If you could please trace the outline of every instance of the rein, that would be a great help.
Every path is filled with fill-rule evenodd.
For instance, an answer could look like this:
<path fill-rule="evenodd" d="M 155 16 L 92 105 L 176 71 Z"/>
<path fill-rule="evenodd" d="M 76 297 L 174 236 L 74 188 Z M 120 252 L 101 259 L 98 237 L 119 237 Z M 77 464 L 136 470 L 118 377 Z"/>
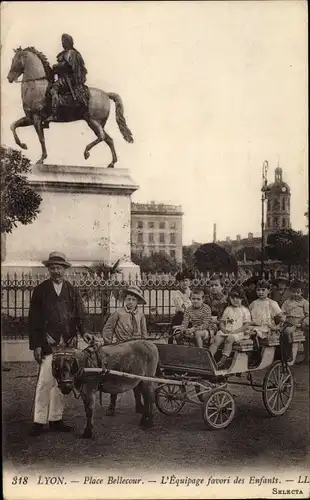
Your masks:
<path fill-rule="evenodd" d="M 32 78 L 20 80 L 17 80 L 13 83 L 22 83 L 34 81 L 43 80 L 47 80 L 49 79 L 45 76 L 41 76 L 43 77 Z"/>

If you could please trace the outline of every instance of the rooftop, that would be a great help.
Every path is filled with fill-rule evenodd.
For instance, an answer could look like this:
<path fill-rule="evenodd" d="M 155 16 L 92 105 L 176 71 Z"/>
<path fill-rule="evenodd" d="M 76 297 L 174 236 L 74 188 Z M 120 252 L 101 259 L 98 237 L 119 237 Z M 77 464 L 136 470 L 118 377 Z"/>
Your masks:
<path fill-rule="evenodd" d="M 134 214 L 140 214 L 144 213 L 155 214 L 164 214 L 183 215 L 182 209 L 182 205 L 174 205 L 159 203 L 156 204 L 154 201 L 147 203 L 131 203 L 131 212 Z"/>

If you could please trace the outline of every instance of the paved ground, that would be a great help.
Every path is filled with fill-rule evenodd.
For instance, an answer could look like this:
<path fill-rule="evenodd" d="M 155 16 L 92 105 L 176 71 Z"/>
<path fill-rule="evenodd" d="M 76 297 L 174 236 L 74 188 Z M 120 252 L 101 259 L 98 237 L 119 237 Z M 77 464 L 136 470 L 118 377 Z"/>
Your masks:
<path fill-rule="evenodd" d="M 10 363 L 11 371 L 2 373 L 4 436 L 4 459 L 7 466 L 16 470 L 44 468 L 49 471 L 54 464 L 73 470 L 75 466 L 80 467 L 101 468 L 107 471 L 115 469 L 135 468 L 153 471 L 191 469 L 196 470 L 200 469 L 209 470 L 215 467 L 258 467 L 263 464 L 273 468 L 292 467 L 304 469 L 306 465 L 306 447 L 309 425 L 309 375 L 307 366 L 295 366 L 293 369 L 296 380 L 296 392 L 292 405 L 285 415 L 278 418 L 270 417 L 263 406 L 261 394 L 253 392 L 251 388 L 234 387 L 232 392 L 236 395 L 237 413 L 234 420 L 226 430 L 212 431 L 207 430 L 201 416 L 201 409 L 197 406 L 186 405 L 180 413 L 172 417 L 162 415 L 156 409 L 155 428 L 149 431 L 142 431 L 138 425 L 139 416 L 134 413 L 133 396 L 131 392 L 120 396 L 117 413 L 114 418 L 104 416 L 109 396 L 104 396 L 104 409 L 98 403 L 94 439 L 89 441 L 78 438 L 84 427 L 84 412 L 81 400 L 75 400 L 73 396 L 68 396 L 65 418 L 68 423 L 74 424 L 75 432 L 70 435 L 63 435 L 48 433 L 37 438 L 31 438 L 27 435 L 31 422 L 31 410 L 36 380 L 33 376 L 37 369 L 35 363 Z"/>

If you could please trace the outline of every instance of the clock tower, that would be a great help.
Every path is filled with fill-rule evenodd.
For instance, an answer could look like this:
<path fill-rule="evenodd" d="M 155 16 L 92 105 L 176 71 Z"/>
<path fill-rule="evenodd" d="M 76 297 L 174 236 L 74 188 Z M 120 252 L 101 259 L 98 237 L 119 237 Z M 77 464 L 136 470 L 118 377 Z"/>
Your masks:
<path fill-rule="evenodd" d="M 290 215 L 290 199 L 291 195 L 289 185 L 283 181 L 282 169 L 278 166 L 275 170 L 275 181 L 267 186 L 266 191 L 267 209 L 265 227 L 266 238 L 270 233 L 291 228 Z"/>

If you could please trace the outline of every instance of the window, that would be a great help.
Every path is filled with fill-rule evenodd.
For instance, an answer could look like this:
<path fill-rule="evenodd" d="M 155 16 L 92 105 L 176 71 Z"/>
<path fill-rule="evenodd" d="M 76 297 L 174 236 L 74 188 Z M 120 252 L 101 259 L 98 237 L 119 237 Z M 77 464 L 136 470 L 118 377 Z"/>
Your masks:
<path fill-rule="evenodd" d="M 154 243 L 154 233 L 149 233 L 148 238 L 149 243 Z"/>
<path fill-rule="evenodd" d="M 137 239 L 138 243 L 143 243 L 143 233 L 138 233 L 138 238 Z"/>
<path fill-rule="evenodd" d="M 164 233 L 160 233 L 159 236 L 159 242 L 161 243 L 165 243 L 165 235 Z"/>
<path fill-rule="evenodd" d="M 138 229 L 139 228 L 143 228 L 143 221 L 138 221 L 137 224 Z"/>
<path fill-rule="evenodd" d="M 282 228 L 285 228 L 286 226 L 286 221 L 284 217 L 282 219 Z"/>
<path fill-rule="evenodd" d="M 277 217 L 275 217 L 274 222 L 274 227 L 275 229 L 279 228 L 279 218 Z"/>
<path fill-rule="evenodd" d="M 174 233 L 170 233 L 170 242 L 171 244 L 175 244 L 176 242 L 175 234 Z"/>
<path fill-rule="evenodd" d="M 153 229 L 154 227 L 154 222 L 148 222 L 148 228 Z"/>
<path fill-rule="evenodd" d="M 170 250 L 170 256 L 173 258 L 175 258 L 176 254 L 176 251 L 174 250 Z"/>
<path fill-rule="evenodd" d="M 268 199 L 267 204 L 267 210 L 270 211 L 271 211 L 271 203 L 270 199 Z"/>
<path fill-rule="evenodd" d="M 272 218 L 268 217 L 267 222 L 267 227 L 270 228 L 271 228 L 271 219 Z"/>
<path fill-rule="evenodd" d="M 160 230 L 161 229 L 165 229 L 165 222 L 160 222 L 159 225 Z"/>
<path fill-rule="evenodd" d="M 282 209 L 283 211 L 286 210 L 286 202 L 285 198 L 282 198 Z"/>
<path fill-rule="evenodd" d="M 176 223 L 170 223 L 170 229 L 176 229 Z"/>
<path fill-rule="evenodd" d="M 159 254 L 161 255 L 165 255 L 165 251 L 163 250 L 159 250 Z"/>

